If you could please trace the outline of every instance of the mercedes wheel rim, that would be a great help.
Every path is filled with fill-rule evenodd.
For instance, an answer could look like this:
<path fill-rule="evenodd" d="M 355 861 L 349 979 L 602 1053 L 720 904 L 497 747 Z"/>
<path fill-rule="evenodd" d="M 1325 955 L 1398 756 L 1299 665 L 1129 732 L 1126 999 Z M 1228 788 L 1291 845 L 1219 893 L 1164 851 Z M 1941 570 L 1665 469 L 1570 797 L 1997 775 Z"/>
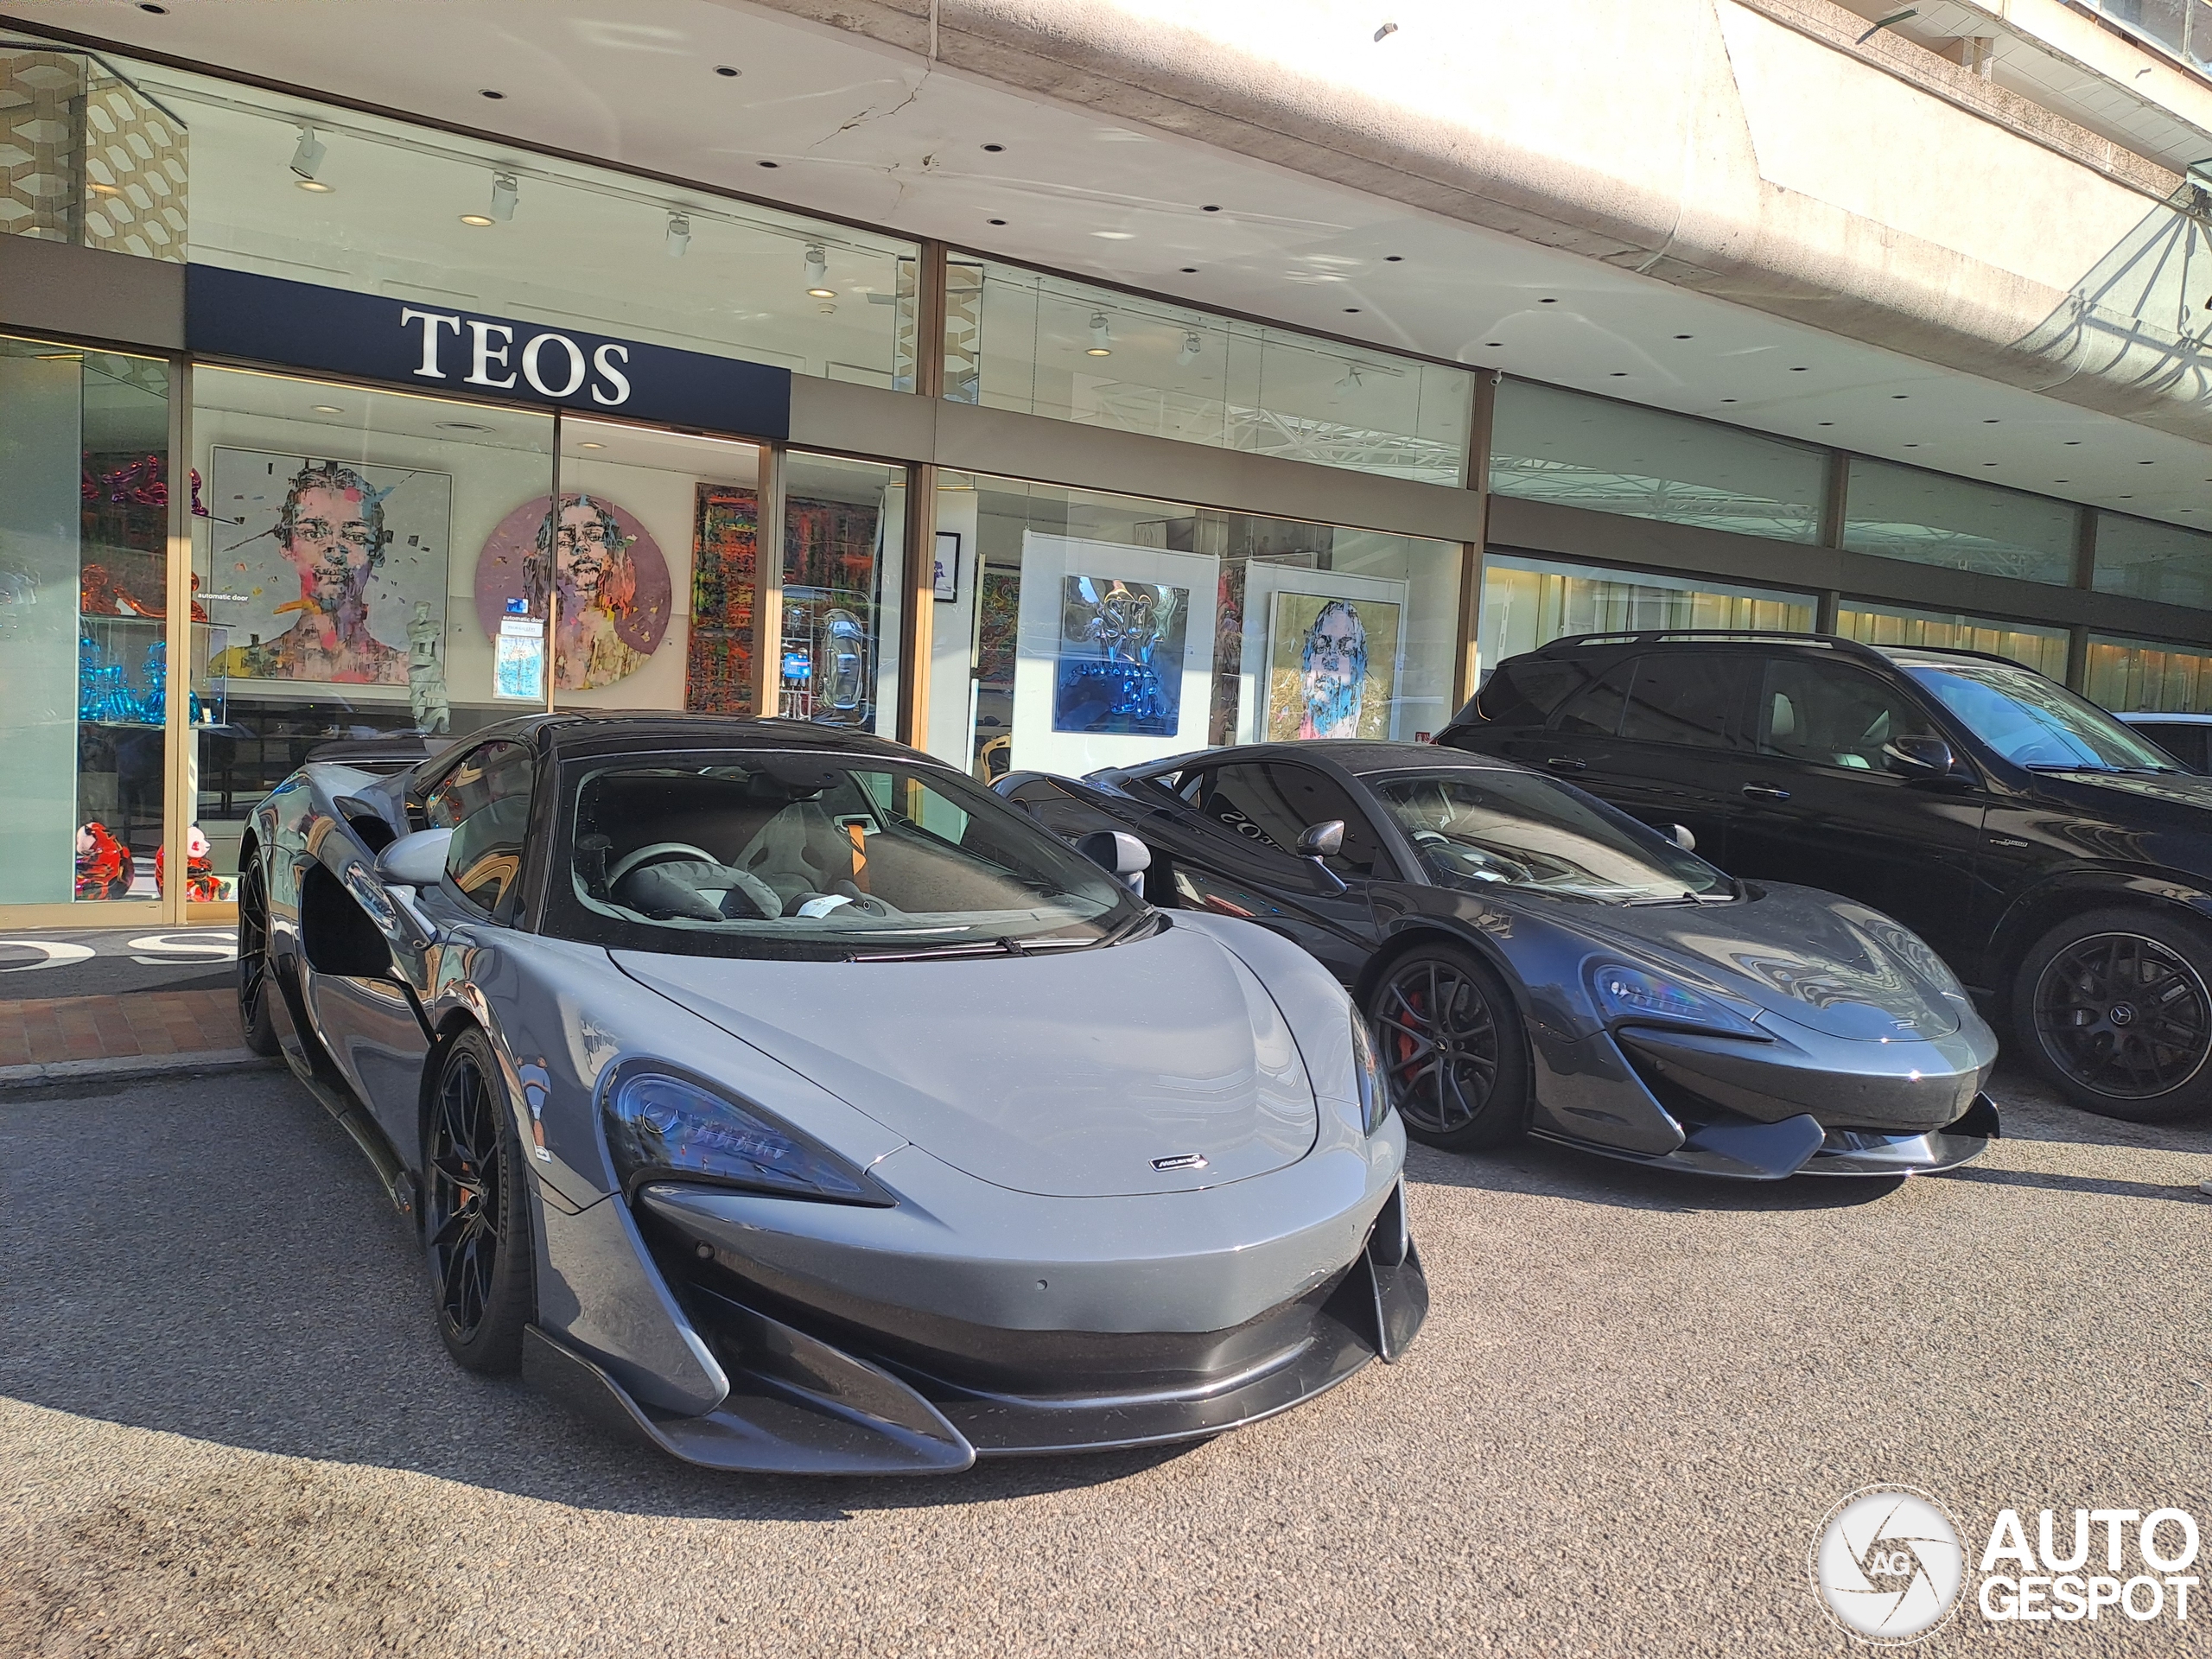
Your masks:
<path fill-rule="evenodd" d="M 466 1340 L 481 1325 L 489 1306 L 500 1241 L 501 1178 L 497 1108 L 486 1081 L 475 1060 L 463 1054 L 449 1065 L 441 1087 L 432 1139 L 427 1216 L 432 1271 L 437 1284 L 442 1313 L 458 1336 Z"/>
<path fill-rule="evenodd" d="M 2115 1098 L 2149 1099 L 2169 1093 L 2198 1073 L 2212 1052 L 2212 996 L 2196 969 L 2180 954 L 2157 940 L 2133 933 L 2102 933 L 2070 943 L 2044 967 L 2036 987 L 2034 1014 L 2037 1033 L 2049 1056 L 2069 1079 L 2094 1092 Z"/>
<path fill-rule="evenodd" d="M 250 1029 L 258 1019 L 267 988 L 267 952 L 268 931 L 263 880 L 257 868 L 246 875 L 239 905 L 237 949 L 238 995 L 242 1019 Z"/>
<path fill-rule="evenodd" d="M 1484 1115 L 1492 1103 L 1499 1070 L 1499 1036 L 1495 1014 L 1482 988 L 1470 976 L 1445 961 L 1422 958 L 1395 969 L 1384 983 L 1375 1017 L 1393 1103 L 1410 1125 L 1434 1134 L 1446 1134 L 1465 1128 Z"/>

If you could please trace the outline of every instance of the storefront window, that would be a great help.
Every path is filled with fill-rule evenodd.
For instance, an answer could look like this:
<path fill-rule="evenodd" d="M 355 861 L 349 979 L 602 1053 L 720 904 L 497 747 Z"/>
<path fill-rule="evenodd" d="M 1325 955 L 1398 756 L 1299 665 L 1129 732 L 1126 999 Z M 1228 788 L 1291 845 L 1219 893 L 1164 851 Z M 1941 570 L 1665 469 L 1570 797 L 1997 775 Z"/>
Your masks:
<path fill-rule="evenodd" d="M 200 367 L 193 372 L 194 575 L 201 611 L 194 664 L 203 716 L 196 759 L 198 815 L 217 880 L 235 877 L 237 844 L 251 807 L 321 743 L 411 734 L 455 734 L 546 704 L 544 538 L 553 486 L 554 416 L 537 410 L 460 403 L 270 374 Z M 614 641 L 597 656 L 563 657 L 564 672 L 581 662 L 596 674 L 619 656 L 626 675 L 640 671 L 664 643 L 640 651 L 607 623 Z M 618 540 L 637 527 L 626 508 L 609 512 Z M 589 512 L 563 513 L 563 528 L 581 528 Z M 626 550 L 633 569 L 648 562 L 636 545 Z"/>
<path fill-rule="evenodd" d="M 2122 594 L 2166 603 L 2212 610 L 2212 535 L 2166 524 L 2101 511 L 2097 515 L 2094 585 L 2099 591 Z"/>
<path fill-rule="evenodd" d="M 1850 461 L 1843 545 L 1848 550 L 1891 558 L 2060 585 L 2072 581 L 2078 509 L 2066 502 L 1863 457 Z"/>
<path fill-rule="evenodd" d="M 1877 645 L 1928 646 L 1978 651 L 2020 661 L 2053 678 L 2064 681 L 2067 667 L 2068 635 L 2064 630 L 1998 620 L 1873 606 L 1860 601 L 1847 601 L 1839 612 L 1837 632 L 1845 637 Z"/>
<path fill-rule="evenodd" d="M 1509 378 L 1497 387 L 1491 447 L 1491 487 L 1500 493 L 1590 510 L 1807 543 L 1818 540 L 1827 461 L 1821 451 L 1710 422 Z"/>
<path fill-rule="evenodd" d="M 1016 767 L 1074 774 L 1218 744 L 1330 737 L 1417 740 L 1438 728 L 1449 711 L 1461 556 L 1457 544 L 976 476 L 941 478 L 938 609 L 929 747 L 991 780 Z"/>
<path fill-rule="evenodd" d="M 159 360 L 25 340 L 0 339 L 0 775 L 7 779 L 8 810 L 0 813 L 0 905 L 157 898 L 163 849 L 169 474 L 169 371 Z"/>
<path fill-rule="evenodd" d="M 2169 643 L 2092 635 L 2088 642 L 2084 691 L 2091 701 L 2116 712 L 2164 712 L 2212 714 L 2212 654 Z"/>
<path fill-rule="evenodd" d="M 897 735 L 898 665 L 906 474 L 905 467 L 793 452 L 785 458 L 785 556 L 782 590 L 778 713 L 785 717 Z"/>
<path fill-rule="evenodd" d="M 1470 372 L 1106 289 L 995 262 L 953 261 L 948 277 L 945 380 L 948 398 L 1061 420 L 1451 486 L 1465 483 L 1473 377 Z"/>
<path fill-rule="evenodd" d="M 747 202 L 163 67 L 126 64 L 133 80 L 191 127 L 193 261 L 424 303 L 536 321 L 787 367 L 792 372 L 885 387 L 912 384 L 914 244 Z"/>
<path fill-rule="evenodd" d="M 1808 632 L 1815 622 L 1815 605 L 1812 595 L 1684 578 L 1549 563 L 1493 554 L 1485 562 L 1479 640 L 1482 678 L 1506 658 L 1535 649 L 1553 639 L 1583 633 L 1662 629 Z"/>

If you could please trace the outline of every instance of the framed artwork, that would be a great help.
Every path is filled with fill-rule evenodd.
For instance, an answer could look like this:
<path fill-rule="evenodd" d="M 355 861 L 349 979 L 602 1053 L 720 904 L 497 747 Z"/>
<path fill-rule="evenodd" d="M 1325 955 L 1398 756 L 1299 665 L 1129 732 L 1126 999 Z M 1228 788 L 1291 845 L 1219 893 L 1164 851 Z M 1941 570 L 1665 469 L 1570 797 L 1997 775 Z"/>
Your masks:
<path fill-rule="evenodd" d="M 703 482 L 696 484 L 691 607 L 684 707 L 690 711 L 737 715 L 754 714 L 756 700 L 754 618 L 758 549 L 756 493 L 751 488 Z"/>
<path fill-rule="evenodd" d="M 940 530 L 935 532 L 934 597 L 938 603 L 958 603 L 960 597 L 960 563 L 963 538 L 960 531 Z"/>
<path fill-rule="evenodd" d="M 660 645 L 666 631 L 672 599 L 671 574 L 656 541 L 632 513 L 602 495 L 563 495 L 556 518 L 550 497 L 533 498 L 512 511 L 488 536 L 478 557 L 474 589 L 478 616 L 487 635 L 497 640 L 517 599 L 524 601 L 522 614 L 544 618 L 550 596 L 558 597 L 552 652 L 557 690 L 586 690 L 613 684 L 633 674 Z"/>
<path fill-rule="evenodd" d="M 1215 556 L 1025 531 L 1014 640 L 1012 728 L 1022 766 L 1077 775 L 1104 766 L 1131 765 L 1205 744 L 1220 561 Z"/>
<path fill-rule="evenodd" d="M 1397 713 L 1404 644 L 1407 585 L 1404 582 L 1255 561 L 1247 569 L 1243 639 L 1244 693 L 1238 741 L 1273 741 L 1335 738 L 1392 739 L 1399 735 Z"/>
<path fill-rule="evenodd" d="M 299 454 L 217 447 L 213 450 L 207 513 L 213 590 L 238 597 L 219 602 L 237 607 L 213 619 L 229 630 L 225 643 L 208 664 L 218 678 L 408 686 L 409 627 L 423 606 L 442 631 L 446 614 L 452 482 L 450 474 Z"/>

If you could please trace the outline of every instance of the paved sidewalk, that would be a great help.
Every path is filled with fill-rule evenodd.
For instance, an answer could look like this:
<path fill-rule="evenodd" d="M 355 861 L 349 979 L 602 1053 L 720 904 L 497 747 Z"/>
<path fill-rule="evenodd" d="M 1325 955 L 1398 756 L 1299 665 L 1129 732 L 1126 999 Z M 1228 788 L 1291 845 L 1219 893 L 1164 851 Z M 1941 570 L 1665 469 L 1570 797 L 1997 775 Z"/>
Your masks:
<path fill-rule="evenodd" d="M 197 989 L 0 1001 L 0 1086 L 93 1076 L 168 1071 L 187 1063 L 193 1069 L 264 1063 L 243 1048 L 233 992 Z"/>

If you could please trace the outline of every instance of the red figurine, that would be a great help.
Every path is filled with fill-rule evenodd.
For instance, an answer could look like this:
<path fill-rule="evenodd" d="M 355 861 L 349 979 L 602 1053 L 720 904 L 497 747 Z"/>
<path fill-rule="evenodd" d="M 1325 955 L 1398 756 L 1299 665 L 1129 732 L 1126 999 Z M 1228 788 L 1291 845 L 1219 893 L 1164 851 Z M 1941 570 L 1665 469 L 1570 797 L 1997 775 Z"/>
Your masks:
<path fill-rule="evenodd" d="M 127 897 L 135 873 L 132 854 L 98 821 L 87 821 L 76 836 L 75 893 L 79 899 L 111 899 Z"/>
<path fill-rule="evenodd" d="M 222 897 L 219 880 L 213 874 L 209 842 L 198 825 L 193 825 L 188 836 L 187 898 L 189 902 L 219 902 Z M 157 890 L 165 893 L 165 848 L 157 849 L 155 866 Z"/>

